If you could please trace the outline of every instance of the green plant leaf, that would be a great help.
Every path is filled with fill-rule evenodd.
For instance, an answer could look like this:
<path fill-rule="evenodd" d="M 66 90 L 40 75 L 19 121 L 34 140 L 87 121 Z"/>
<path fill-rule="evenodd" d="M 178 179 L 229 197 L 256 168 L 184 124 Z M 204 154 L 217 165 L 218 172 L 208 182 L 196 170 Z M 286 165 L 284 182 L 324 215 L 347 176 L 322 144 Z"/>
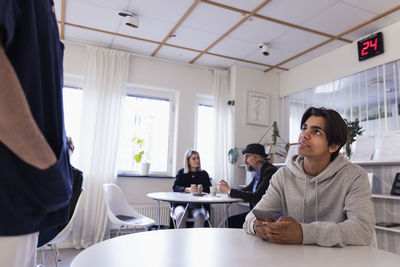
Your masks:
<path fill-rule="evenodd" d="M 144 153 L 144 151 L 140 151 L 139 153 L 134 155 L 134 158 L 137 163 L 140 163 L 142 159 L 142 157 Z"/>

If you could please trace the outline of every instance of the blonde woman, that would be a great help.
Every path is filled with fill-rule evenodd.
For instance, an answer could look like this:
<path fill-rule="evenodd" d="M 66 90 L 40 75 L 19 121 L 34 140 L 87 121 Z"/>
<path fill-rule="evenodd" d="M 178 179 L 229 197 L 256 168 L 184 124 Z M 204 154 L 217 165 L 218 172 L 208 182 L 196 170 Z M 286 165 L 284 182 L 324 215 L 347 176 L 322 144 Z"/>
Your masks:
<path fill-rule="evenodd" d="M 180 169 L 177 174 L 173 186 L 173 192 L 183 192 L 188 193 L 197 192 L 197 186 L 197 185 L 202 184 L 205 192 L 209 193 L 209 189 L 211 185 L 210 179 L 208 173 L 201 169 L 200 157 L 198 152 L 192 149 L 188 149 L 185 153 L 184 160 L 184 168 Z M 179 227 L 183 229 L 186 225 L 186 220 L 190 214 L 194 219 L 194 227 L 203 227 L 204 225 L 206 215 L 210 208 L 209 205 L 205 205 L 190 203 L 186 213 L 184 212 L 186 204 L 184 203 L 172 203 L 173 210 L 172 211 L 173 216 L 175 217 L 177 222 L 181 222 Z M 196 186 L 190 186 L 195 184 Z"/>

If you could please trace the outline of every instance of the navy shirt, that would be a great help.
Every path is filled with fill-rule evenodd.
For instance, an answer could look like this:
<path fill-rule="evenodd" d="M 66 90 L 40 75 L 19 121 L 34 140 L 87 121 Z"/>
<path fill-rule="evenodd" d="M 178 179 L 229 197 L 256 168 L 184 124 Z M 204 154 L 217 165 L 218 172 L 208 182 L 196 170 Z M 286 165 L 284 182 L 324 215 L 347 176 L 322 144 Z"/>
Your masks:
<path fill-rule="evenodd" d="M 174 181 L 173 187 L 172 187 L 174 192 L 184 192 L 185 187 L 190 187 L 192 183 L 197 185 L 199 184 L 203 185 L 203 191 L 207 193 L 210 193 L 210 187 L 211 185 L 210 178 L 207 172 L 203 170 L 194 172 L 184 173 L 184 169 L 183 168 L 178 171 Z M 190 203 L 189 208 L 201 208 L 201 204 Z M 178 205 L 186 205 L 186 203 L 172 203 L 173 208 L 174 207 Z M 208 211 L 209 209 L 209 205 L 204 205 L 204 206 Z"/>
<path fill-rule="evenodd" d="M 0 39 L 7 56 L 15 71 L 25 94 L 33 116 L 41 131 L 57 157 L 57 163 L 46 170 L 40 170 L 22 161 L 5 146 L 0 141 L 0 161 L 2 166 L 0 170 L 0 208 L 2 215 L 0 222 L 0 235 L 18 235 L 36 232 L 47 228 L 65 223 L 68 218 L 68 205 L 71 192 L 71 178 L 69 161 L 66 151 L 66 141 L 64 127 L 62 96 L 63 72 L 62 64 L 63 60 L 63 46 L 59 39 L 58 28 L 54 13 L 52 11 L 52 0 L 0 0 Z"/>

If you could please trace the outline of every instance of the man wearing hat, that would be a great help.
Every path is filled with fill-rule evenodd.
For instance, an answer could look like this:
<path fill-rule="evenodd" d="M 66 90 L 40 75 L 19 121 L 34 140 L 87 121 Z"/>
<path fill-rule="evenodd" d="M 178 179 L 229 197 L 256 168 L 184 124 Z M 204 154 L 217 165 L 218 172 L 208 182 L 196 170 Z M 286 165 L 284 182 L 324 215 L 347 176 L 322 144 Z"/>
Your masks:
<path fill-rule="evenodd" d="M 248 145 L 242 152 L 247 171 L 255 172 L 254 176 L 249 185 L 242 189 L 231 189 L 225 180 L 219 180 L 219 191 L 235 198 L 241 198 L 250 204 L 250 210 L 256 205 L 265 193 L 269 185 L 269 182 L 272 176 L 278 169 L 267 161 L 267 155 L 265 152 L 265 148 L 260 144 L 254 143 Z M 246 216 L 248 212 L 228 217 L 228 224 L 230 228 L 242 228 Z"/>

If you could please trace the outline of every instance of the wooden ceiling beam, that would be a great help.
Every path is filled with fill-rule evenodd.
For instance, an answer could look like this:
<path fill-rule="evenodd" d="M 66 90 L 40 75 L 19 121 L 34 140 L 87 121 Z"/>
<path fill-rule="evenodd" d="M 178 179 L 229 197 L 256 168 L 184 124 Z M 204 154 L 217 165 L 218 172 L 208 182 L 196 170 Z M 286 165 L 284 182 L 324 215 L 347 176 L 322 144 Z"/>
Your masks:
<path fill-rule="evenodd" d="M 189 62 L 191 64 L 198 60 L 199 58 L 207 52 L 218 43 L 231 33 L 246 21 L 254 14 L 262 8 L 272 0 L 265 0 L 261 3 L 254 9 L 248 14 L 247 14 L 238 22 L 233 26 L 226 32 L 223 34 L 215 41 L 198 55 L 193 59 Z"/>
<path fill-rule="evenodd" d="M 64 40 L 65 26 L 65 21 L 66 5 L 66 0 L 62 0 L 61 5 L 61 20 L 60 29 L 61 27 L 60 32 L 60 39 L 63 40 Z"/>
<path fill-rule="evenodd" d="M 288 22 L 265 16 L 257 14 L 254 14 L 253 16 L 261 19 L 293 28 L 312 33 L 330 38 L 335 38 L 339 40 L 347 43 L 351 43 L 353 41 L 346 39 L 342 38 L 338 38 L 338 37 L 333 35 L 308 28 L 293 24 Z M 233 7 L 222 4 L 207 0 L 202 0 L 204 3 L 222 8 L 240 13 L 244 15 L 249 14 L 251 13 L 249 11 Z"/>
<path fill-rule="evenodd" d="M 117 33 L 94 28 L 81 25 L 65 22 L 64 21 L 65 25 L 82 29 L 98 32 L 115 36 L 132 39 L 151 43 L 160 45 L 162 43 L 160 42 L 148 39 L 141 38 L 124 34 Z M 218 57 L 225 58 L 248 63 L 268 67 L 273 67 L 272 65 L 241 59 L 214 53 L 206 52 L 206 54 L 207 54 Z M 164 43 L 165 46 L 173 47 L 174 48 L 181 49 L 193 52 L 200 53 L 203 51 L 201 50 L 195 49 L 181 46 L 167 43 Z M 277 69 L 288 71 L 288 69 L 281 67 L 277 67 Z M 57 22 L 61 24 L 61 20 Z"/>
<path fill-rule="evenodd" d="M 365 26 L 390 14 L 399 10 L 400 10 L 400 5 L 397 6 L 366 21 L 338 35 L 337 36 L 337 37 L 341 37 L 361 28 Z M 312 47 L 290 58 L 283 61 L 276 65 L 265 70 L 263 72 L 267 72 L 284 64 L 307 53 L 320 47 L 334 40 L 335 40 L 335 38 L 331 38 L 323 42 Z"/>
<path fill-rule="evenodd" d="M 155 51 L 151 54 L 151 56 L 155 56 L 161 48 L 167 41 L 171 36 L 171 35 L 175 33 L 176 31 L 181 25 L 187 17 L 191 14 L 194 9 L 201 1 L 202 0 L 195 0 L 189 8 L 176 24 L 169 32 L 158 46 Z"/>

